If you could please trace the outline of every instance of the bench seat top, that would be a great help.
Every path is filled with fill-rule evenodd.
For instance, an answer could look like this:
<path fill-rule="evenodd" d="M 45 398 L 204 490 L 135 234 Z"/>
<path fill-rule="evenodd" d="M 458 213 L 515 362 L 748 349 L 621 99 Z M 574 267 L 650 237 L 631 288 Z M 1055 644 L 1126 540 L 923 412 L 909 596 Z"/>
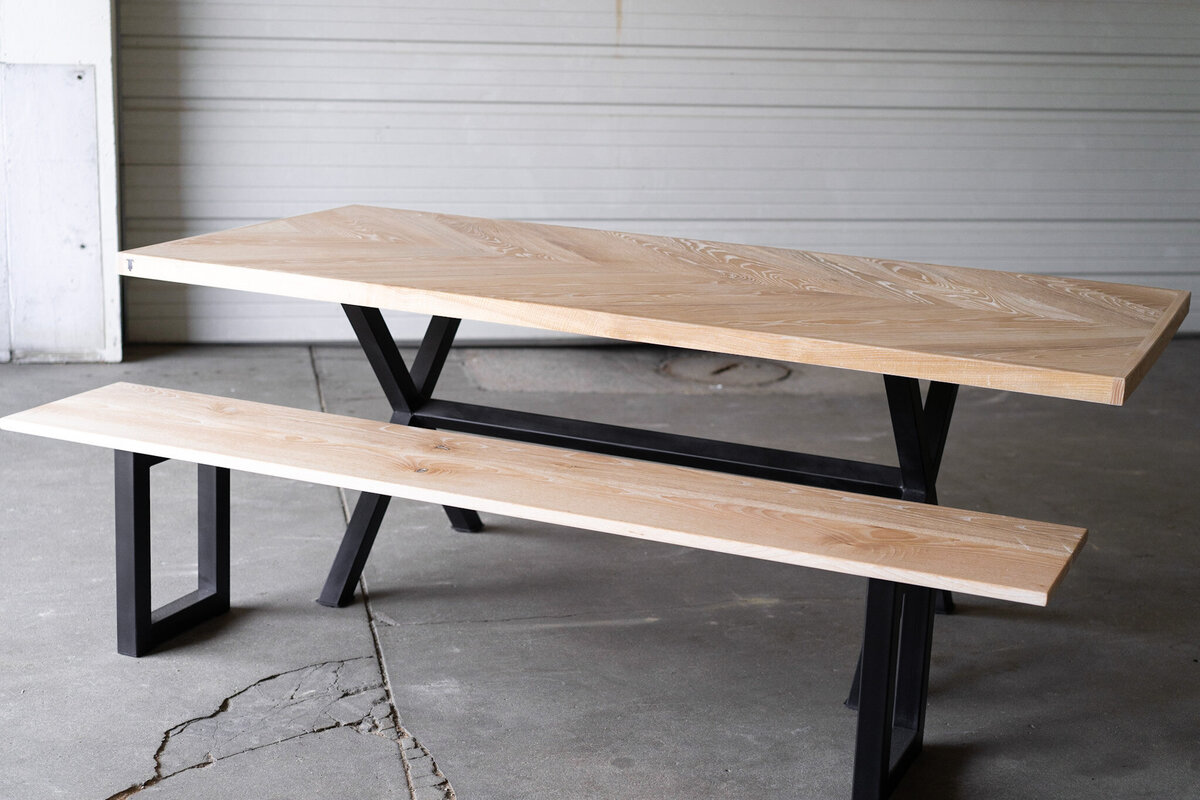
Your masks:
<path fill-rule="evenodd" d="M 473 435 L 430 430 L 311 411 L 127 383 L 117 383 L 4 417 L 0 428 L 105 447 L 512 516 L 769 560 L 1044 606 L 1086 537 L 1084 529 L 986 514 Z"/>
<path fill-rule="evenodd" d="M 350 206 L 129 250 L 120 255 L 123 275 L 520 326 L 1115 404 L 1124 402 L 1188 313 L 1188 292 L 1060 277 L 920 264 L 900 261 L 359 206 Z"/>

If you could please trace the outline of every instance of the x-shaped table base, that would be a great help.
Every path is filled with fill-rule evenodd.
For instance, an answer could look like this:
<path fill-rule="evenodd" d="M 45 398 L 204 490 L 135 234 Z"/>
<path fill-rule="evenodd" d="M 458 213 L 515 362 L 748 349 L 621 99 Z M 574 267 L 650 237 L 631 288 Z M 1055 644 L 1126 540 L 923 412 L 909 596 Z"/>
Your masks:
<path fill-rule="evenodd" d="M 433 317 L 409 371 L 378 308 L 344 305 L 344 310 L 391 406 L 393 423 L 479 434 L 603 453 L 926 503 L 937 503 L 935 486 L 958 387 L 954 384 L 932 382 L 924 399 L 917 379 L 885 375 L 884 380 L 898 457 L 898 467 L 718 441 L 436 399 L 432 395 L 459 326 L 459 319 Z M 873 579 L 869 583 L 864 644 L 847 704 L 859 712 L 854 778 L 854 797 L 885 797 L 922 748 L 934 608 L 948 612 L 953 608 L 950 593 Z M 329 607 L 352 603 L 355 590 L 391 498 L 364 492 L 359 498 L 318 602 Z M 483 529 L 477 512 L 464 508 L 444 507 L 454 529 L 473 533 Z"/>
<path fill-rule="evenodd" d="M 924 401 L 917 379 L 885 375 L 885 384 L 899 461 L 899 467 L 807 454 L 436 399 L 431 397 L 460 324 L 458 319 L 433 317 L 409 371 L 378 308 L 344 305 L 345 312 L 391 406 L 393 423 L 479 434 L 649 460 L 926 503 L 937 503 L 935 485 L 958 386 L 933 382 Z M 318 602 L 331 607 L 349 604 L 388 504 L 388 497 L 364 493 L 359 499 Z M 477 514 L 470 509 L 444 508 L 455 531 L 478 532 L 483 526 Z M 938 610 L 953 610 L 949 592 L 941 592 Z"/>

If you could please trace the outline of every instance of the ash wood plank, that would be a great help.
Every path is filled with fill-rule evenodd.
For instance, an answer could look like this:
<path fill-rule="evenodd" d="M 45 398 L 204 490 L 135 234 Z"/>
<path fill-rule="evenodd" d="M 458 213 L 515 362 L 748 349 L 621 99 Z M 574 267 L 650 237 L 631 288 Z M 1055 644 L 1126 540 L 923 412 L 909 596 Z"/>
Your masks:
<path fill-rule="evenodd" d="M 484 437 L 426 430 L 252 402 L 123 383 L 118 383 L 6 417 L 0 423 L 3 429 L 460 507 L 798 565 L 929 586 L 1044 606 L 1087 534 L 1079 528 L 917 504 Z"/>
<path fill-rule="evenodd" d="M 131 276 L 486 321 L 634 341 L 898 375 L 1121 405 L 1187 315 L 1190 294 L 1175 290 L 742 245 L 357 206 L 351 206 L 125 251 L 120 258 Z"/>

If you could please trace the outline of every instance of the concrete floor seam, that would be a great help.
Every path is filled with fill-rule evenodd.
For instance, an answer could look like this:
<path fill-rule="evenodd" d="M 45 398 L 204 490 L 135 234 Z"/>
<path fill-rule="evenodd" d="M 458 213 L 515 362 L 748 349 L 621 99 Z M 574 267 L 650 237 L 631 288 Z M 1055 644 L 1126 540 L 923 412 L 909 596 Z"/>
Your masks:
<path fill-rule="evenodd" d="M 400 745 L 400 755 L 412 800 L 456 800 L 456 795 L 447 777 L 443 774 L 429 750 L 404 727 L 394 697 L 384 654 L 379 638 L 368 587 L 364 578 L 360 578 L 359 586 L 375 652 L 380 675 Z M 410 756 L 411 752 L 417 752 L 416 756 Z"/>
<path fill-rule="evenodd" d="M 404 728 L 392 691 L 385 658 L 379 639 L 376 620 L 365 578 L 360 576 L 359 587 L 381 680 L 385 691 L 395 729 L 398 734 L 399 752 L 411 800 L 455 800 L 456 795 L 446 776 L 442 773 L 429 750 Z M 322 412 L 328 412 L 314 347 L 308 346 L 307 350 L 319 406 Z M 337 492 L 345 524 L 349 523 L 351 512 L 346 490 L 340 488 Z M 409 754 L 413 752 L 418 753 L 415 757 Z"/>

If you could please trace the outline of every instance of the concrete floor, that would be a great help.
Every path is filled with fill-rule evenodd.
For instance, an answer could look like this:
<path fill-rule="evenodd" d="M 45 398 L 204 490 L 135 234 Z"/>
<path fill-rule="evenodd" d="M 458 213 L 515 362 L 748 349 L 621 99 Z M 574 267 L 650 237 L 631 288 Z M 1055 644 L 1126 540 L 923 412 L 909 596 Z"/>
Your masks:
<path fill-rule="evenodd" d="M 141 660 L 116 655 L 113 607 L 111 455 L 95 448 L 3 433 L 0 545 L 5 624 L 0 654 L 0 798 L 385 797 L 408 798 L 835 798 L 848 796 L 855 716 L 842 707 L 860 636 L 864 580 L 492 516 L 484 534 L 455 534 L 436 507 L 394 502 L 364 576 L 367 600 L 337 611 L 314 603 L 342 531 L 346 499 L 337 490 L 238 473 L 234 475 L 233 611 Z M 1092 539 L 1049 609 L 959 596 L 960 613 L 937 619 L 925 752 L 896 794 L 897 798 L 1200 797 L 1200 491 L 1200 338 L 1176 340 L 1125 408 L 1114 408 L 979 390 L 961 392 L 938 493 L 950 505 L 1088 526 Z M 439 393 L 445 397 L 895 463 L 880 379 L 807 367 L 764 385 L 711 387 L 704 378 L 721 368 L 662 348 L 464 349 L 454 352 Z M 295 347 L 134 348 L 121 365 L 0 366 L 0 412 L 6 413 L 116 380 L 135 381 L 380 418 L 388 411 L 357 348 Z M 155 602 L 187 592 L 194 573 L 194 474 L 186 464 L 155 467 Z M 719 372 L 728 382 L 778 379 L 768 365 L 744 365 Z M 672 378 L 658 367 L 682 356 Z"/>

